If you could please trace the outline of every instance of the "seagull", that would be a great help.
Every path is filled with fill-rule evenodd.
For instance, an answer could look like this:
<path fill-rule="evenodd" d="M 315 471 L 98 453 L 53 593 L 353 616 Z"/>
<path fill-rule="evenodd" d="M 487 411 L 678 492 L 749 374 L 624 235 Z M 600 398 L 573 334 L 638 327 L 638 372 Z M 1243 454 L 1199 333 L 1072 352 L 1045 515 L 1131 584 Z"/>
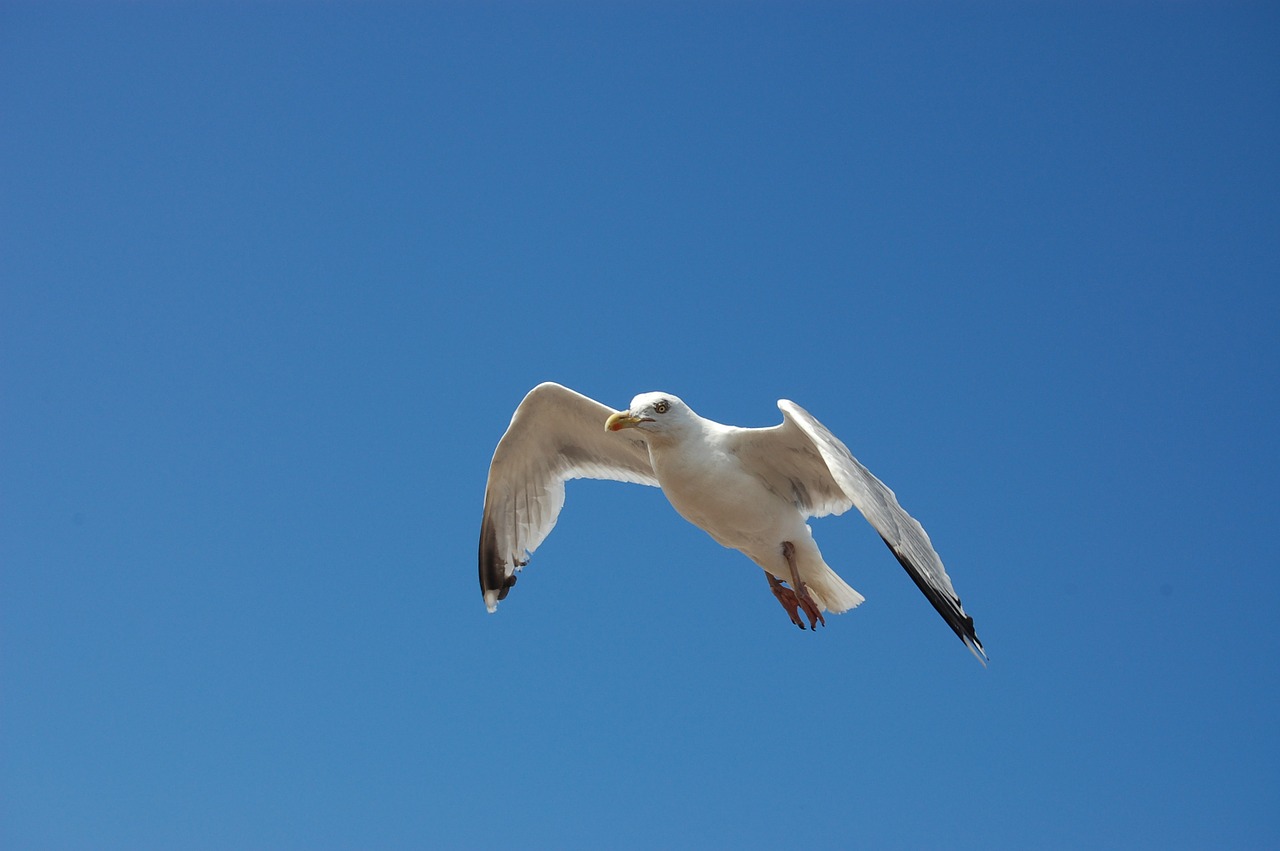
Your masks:
<path fill-rule="evenodd" d="M 924 595 L 980 663 L 989 659 L 926 531 L 899 504 L 894 493 L 864 467 L 825 426 L 793 401 L 778 400 L 784 422 L 769 428 L 741 428 L 704 419 L 673 393 L 651 392 L 636 396 L 626 411 L 619 411 L 550 381 L 533 388 L 520 403 L 494 452 L 487 481 L 479 543 L 479 579 L 486 608 L 493 613 L 515 584 L 517 573 L 554 527 L 565 500 L 565 481 L 579 478 L 604 479 L 659 487 L 677 512 L 723 546 L 740 551 L 762 568 L 774 596 L 800 630 L 825 625 L 824 611 L 842 614 L 865 600 L 825 563 L 806 520 L 859 508 Z"/>

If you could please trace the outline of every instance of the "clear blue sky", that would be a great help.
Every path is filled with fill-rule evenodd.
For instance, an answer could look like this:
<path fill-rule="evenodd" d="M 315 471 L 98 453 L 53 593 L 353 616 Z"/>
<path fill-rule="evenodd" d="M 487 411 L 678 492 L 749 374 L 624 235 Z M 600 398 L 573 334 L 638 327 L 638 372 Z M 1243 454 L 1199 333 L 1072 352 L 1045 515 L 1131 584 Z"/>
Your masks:
<path fill-rule="evenodd" d="M 1276 543 L 1280 362 L 1280 18 L 1274 4 L 152 4 L 4 3 L 0 20 L 0 841 L 9 849 L 431 848 L 1258 848 L 1280 845 L 1280 549 Z M 642 390 L 667 389 L 722 423 L 773 425 L 778 397 L 796 399 L 838 434 L 930 530 L 993 662 L 978 666 L 858 515 L 814 521 L 825 556 L 868 600 L 815 635 L 792 628 L 755 567 L 682 521 L 652 488 L 572 482 L 562 520 L 496 616 L 484 613 L 474 559 L 489 455 L 524 392 L 553 379 L 618 407 Z"/>

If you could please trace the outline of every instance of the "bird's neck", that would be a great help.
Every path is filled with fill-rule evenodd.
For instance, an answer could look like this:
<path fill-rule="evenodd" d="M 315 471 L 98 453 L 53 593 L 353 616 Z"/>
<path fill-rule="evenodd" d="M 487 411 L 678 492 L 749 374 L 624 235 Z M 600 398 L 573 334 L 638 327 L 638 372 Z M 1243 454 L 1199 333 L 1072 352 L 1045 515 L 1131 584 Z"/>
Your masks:
<path fill-rule="evenodd" d="M 718 429 L 724 428 L 716 423 L 706 420 L 700 420 L 695 422 L 681 424 L 678 428 L 665 432 L 646 435 L 652 459 L 657 462 L 660 457 L 667 463 L 680 463 L 683 457 L 704 457 L 706 446 L 714 441 Z"/>

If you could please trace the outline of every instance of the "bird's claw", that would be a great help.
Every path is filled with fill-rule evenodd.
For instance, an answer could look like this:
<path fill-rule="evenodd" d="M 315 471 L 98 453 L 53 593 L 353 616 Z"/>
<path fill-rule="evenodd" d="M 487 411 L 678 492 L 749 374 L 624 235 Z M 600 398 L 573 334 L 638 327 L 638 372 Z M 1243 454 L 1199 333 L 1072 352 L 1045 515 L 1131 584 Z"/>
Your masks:
<path fill-rule="evenodd" d="M 815 602 L 802 586 L 802 594 L 797 594 L 794 590 L 788 587 L 781 581 L 767 573 L 771 590 L 775 597 L 787 612 L 792 623 L 804 630 L 806 626 L 800 616 L 801 608 L 809 622 L 808 629 L 816 631 L 816 625 L 820 623 L 825 626 L 825 620 Z"/>
<path fill-rule="evenodd" d="M 799 615 L 799 600 L 791 589 L 782 586 L 780 590 L 774 589 L 775 596 L 787 612 L 792 623 L 804 631 L 805 626 Z"/>
<path fill-rule="evenodd" d="M 825 619 L 822 614 L 821 611 L 811 597 L 806 593 L 802 601 L 802 605 L 806 615 L 810 622 L 810 629 L 816 631 L 816 624 L 821 623 L 825 628 Z"/>

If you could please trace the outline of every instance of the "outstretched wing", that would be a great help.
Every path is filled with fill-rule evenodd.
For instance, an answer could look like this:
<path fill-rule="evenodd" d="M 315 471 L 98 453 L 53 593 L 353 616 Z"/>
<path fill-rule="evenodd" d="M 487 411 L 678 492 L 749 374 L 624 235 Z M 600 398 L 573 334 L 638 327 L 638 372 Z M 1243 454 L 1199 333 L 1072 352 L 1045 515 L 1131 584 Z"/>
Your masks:
<path fill-rule="evenodd" d="M 479 544 L 479 578 L 486 606 L 491 613 L 515 583 L 515 573 L 553 529 L 565 499 L 564 481 L 576 478 L 606 479 L 657 486 L 645 441 L 628 433 L 608 433 L 603 426 L 613 409 L 558 384 L 546 382 L 531 390 L 517 408 L 495 451 L 487 480 Z"/>
<path fill-rule="evenodd" d="M 880 535 L 913 581 L 970 650 L 985 664 L 987 658 L 975 631 L 972 618 L 965 612 L 940 559 L 923 527 L 900 506 L 894 493 L 855 458 L 846 446 L 808 412 L 789 400 L 778 401 L 785 422 L 773 428 L 737 430 L 734 448 L 745 463 L 762 471 L 762 477 L 773 490 L 788 497 L 800 510 L 814 517 L 841 513 L 855 505 Z"/>

